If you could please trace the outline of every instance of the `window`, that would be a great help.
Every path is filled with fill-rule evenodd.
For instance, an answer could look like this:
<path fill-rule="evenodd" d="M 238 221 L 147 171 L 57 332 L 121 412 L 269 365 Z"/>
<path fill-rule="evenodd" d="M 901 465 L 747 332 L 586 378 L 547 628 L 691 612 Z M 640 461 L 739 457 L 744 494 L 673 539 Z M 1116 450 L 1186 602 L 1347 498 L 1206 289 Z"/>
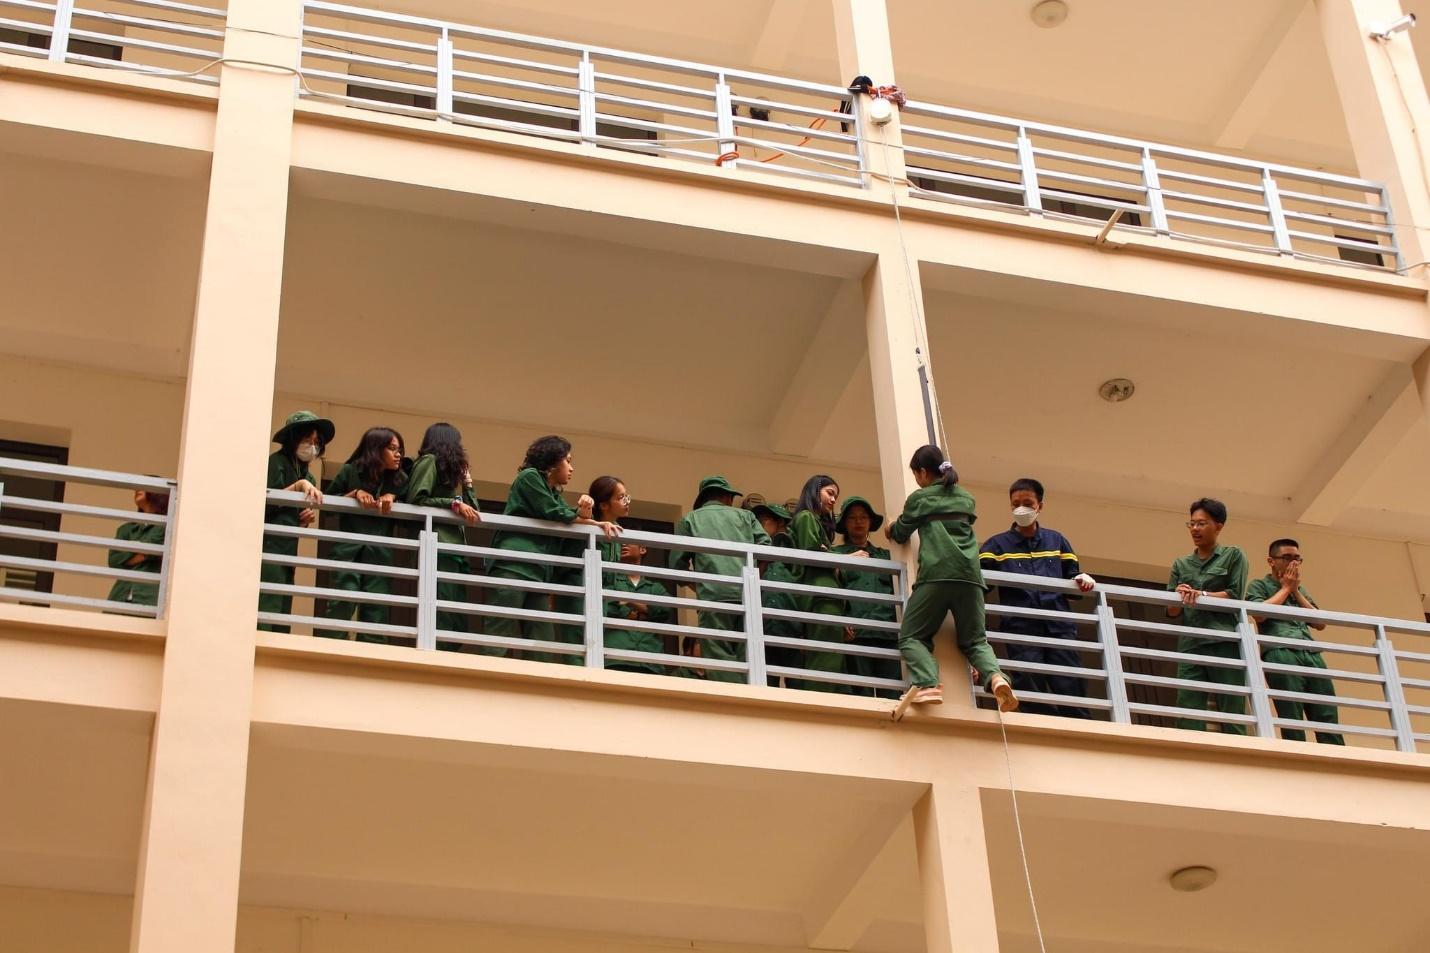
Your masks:
<path fill-rule="evenodd" d="M 909 180 L 917 189 L 1013 207 L 1023 207 L 1023 195 L 1018 183 L 989 179 L 989 186 L 984 186 L 962 182 L 952 182 L 925 176 L 911 175 Z M 1113 213 L 1113 209 L 1085 202 L 1044 196 L 1042 202 L 1044 211 L 1064 214 L 1096 221 L 1107 221 Z M 1138 226 L 1143 225 L 1142 214 L 1132 211 L 1124 211 L 1119 224 Z M 1067 193 L 1084 195 L 1088 198 L 1110 201 L 1121 201 L 1112 197 L 1082 193 Z"/>
<path fill-rule="evenodd" d="M 1346 262 L 1379 267 L 1385 267 L 1384 256 L 1378 253 L 1359 248 L 1337 246 L 1339 259 Z M 1333 237 L 1339 241 L 1369 241 L 1365 235 L 1348 235 L 1336 233 Z"/>
<path fill-rule="evenodd" d="M 53 532 L 60 529 L 61 514 L 31 511 L 3 505 L 6 498 L 14 497 L 61 502 L 64 497 L 64 485 L 62 481 L 7 475 L 0 478 L 0 525 Z M 15 441 L 0 440 L 0 456 L 64 465 L 68 459 L 68 448 Z M 0 567 L 0 585 L 7 589 L 44 593 L 53 592 L 53 573 L 21 568 Z M 0 537 L 0 555 L 52 561 L 56 558 L 57 548 L 55 543 Z"/>
<path fill-rule="evenodd" d="M 68 42 L 68 52 L 72 54 L 116 61 L 122 60 L 122 47 L 114 45 L 73 38 Z M 48 35 L 0 27 L 0 42 L 37 49 L 48 50 L 50 42 Z"/>

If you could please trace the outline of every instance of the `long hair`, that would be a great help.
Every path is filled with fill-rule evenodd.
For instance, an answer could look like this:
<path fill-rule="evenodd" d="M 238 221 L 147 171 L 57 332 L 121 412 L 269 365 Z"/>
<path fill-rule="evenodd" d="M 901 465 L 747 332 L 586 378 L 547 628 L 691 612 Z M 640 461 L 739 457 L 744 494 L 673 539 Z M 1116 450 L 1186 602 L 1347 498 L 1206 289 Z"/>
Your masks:
<path fill-rule="evenodd" d="M 924 470 L 937 476 L 939 482 L 944 489 L 949 489 L 958 484 L 960 478 L 956 469 L 946 459 L 942 450 L 935 445 L 923 445 L 913 455 L 909 464 L 911 470 Z"/>
<path fill-rule="evenodd" d="M 438 485 L 442 488 L 454 487 L 461 484 L 470 462 L 459 430 L 449 423 L 438 422 L 429 426 L 424 434 L 419 456 L 430 454 L 435 457 Z"/>
<path fill-rule="evenodd" d="M 593 513 L 598 520 L 603 520 L 607 518 L 603 512 L 603 507 L 609 505 L 616 495 L 617 488 L 624 483 L 620 478 L 609 475 L 604 475 L 595 479 L 591 484 L 588 490 L 588 494 L 594 501 Z"/>
<path fill-rule="evenodd" d="M 400 433 L 393 429 L 379 426 L 367 429 L 346 462 L 354 466 L 365 486 L 381 488 L 385 473 L 383 454 L 395 437 L 399 445 L 399 456 L 405 456 L 405 442 Z M 400 487 L 405 483 L 406 477 L 400 466 L 392 478 L 394 487 Z"/>
<path fill-rule="evenodd" d="M 832 542 L 835 537 L 835 518 L 833 514 L 825 512 L 820 501 L 820 493 L 826 487 L 831 485 L 838 486 L 837 481 L 827 475 L 819 474 L 810 477 L 803 486 L 793 515 L 806 510 L 811 511 L 823 526 L 826 538 Z"/>
<path fill-rule="evenodd" d="M 519 469 L 533 468 L 544 475 L 571 452 L 572 444 L 564 438 L 556 435 L 547 435 L 537 439 L 529 446 Z"/>
<path fill-rule="evenodd" d="M 326 449 L 321 432 L 316 424 L 312 424 L 304 428 L 294 428 L 287 433 L 281 445 L 282 450 L 293 462 L 302 463 L 298 460 L 296 451 L 298 446 L 310 435 L 314 436 L 318 450 L 318 458 L 322 457 Z"/>

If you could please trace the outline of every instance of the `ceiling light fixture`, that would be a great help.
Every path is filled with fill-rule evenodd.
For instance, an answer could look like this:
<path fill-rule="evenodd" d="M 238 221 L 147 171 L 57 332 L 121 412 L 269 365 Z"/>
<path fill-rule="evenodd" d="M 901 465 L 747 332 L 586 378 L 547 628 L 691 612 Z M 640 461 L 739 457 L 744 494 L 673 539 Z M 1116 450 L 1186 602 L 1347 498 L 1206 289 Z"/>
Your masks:
<path fill-rule="evenodd" d="M 1063 0 L 1042 0 L 1033 6 L 1030 15 L 1034 23 L 1041 28 L 1053 28 L 1059 26 L 1067 19 L 1069 11 L 1068 4 Z"/>
<path fill-rule="evenodd" d="M 1135 391 L 1135 383 L 1129 379 L 1123 378 L 1114 378 L 1103 382 L 1099 389 L 1099 393 L 1102 399 L 1111 403 L 1123 402 L 1131 398 Z"/>
<path fill-rule="evenodd" d="M 1204 866 L 1189 866 L 1173 872 L 1169 877 L 1169 882 L 1173 890 L 1190 893 L 1201 891 L 1213 885 L 1218 880 L 1218 874 L 1215 869 Z"/>

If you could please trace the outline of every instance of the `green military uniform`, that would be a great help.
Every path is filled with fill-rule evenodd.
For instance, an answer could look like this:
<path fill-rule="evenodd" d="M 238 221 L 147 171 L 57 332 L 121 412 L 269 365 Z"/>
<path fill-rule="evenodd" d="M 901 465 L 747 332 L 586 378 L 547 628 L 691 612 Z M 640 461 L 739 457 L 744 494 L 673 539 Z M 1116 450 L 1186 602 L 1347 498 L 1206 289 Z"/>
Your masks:
<path fill-rule="evenodd" d="M 789 638 L 800 638 L 803 634 L 803 624 L 792 620 L 764 617 L 763 630 L 766 635 Z M 800 611 L 800 605 L 795 595 L 789 592 L 769 591 L 762 595 L 762 607 L 779 611 Z M 766 666 L 798 667 L 800 660 L 798 650 L 781 646 L 767 646 L 766 653 Z M 798 578 L 789 563 L 772 561 L 765 566 L 763 577 L 766 581 L 778 583 L 799 583 Z M 794 548 L 793 538 L 785 531 L 772 536 L 772 545 L 784 548 Z M 768 683 L 775 686 L 779 683 L 779 676 L 769 676 Z"/>
<path fill-rule="evenodd" d="M 891 552 L 867 540 L 862 547 L 856 547 L 848 541 L 845 518 L 852 506 L 861 505 L 870 513 L 870 535 L 883 525 L 883 518 L 865 498 L 851 495 L 842 505 L 836 530 L 845 536 L 846 542 L 830 550 L 837 554 L 847 555 L 862 551 L 868 553 L 869 558 L 887 560 L 891 558 Z M 886 573 L 862 572 L 847 568 L 842 571 L 844 588 L 856 591 L 893 595 L 893 576 Z M 851 656 L 849 660 L 855 673 L 864 676 L 900 680 L 902 676 L 901 664 L 892 659 Z M 873 603 L 849 600 L 847 616 L 890 623 L 897 620 L 893 603 Z M 892 648 L 897 644 L 897 636 L 890 632 L 856 629 L 855 644 Z M 882 694 L 897 698 L 898 691 L 859 689 L 862 694 Z"/>
<path fill-rule="evenodd" d="M 675 611 L 671 606 L 648 603 L 645 596 L 669 596 L 668 590 L 656 580 L 636 576 L 634 580 L 629 572 L 617 572 L 605 584 L 606 588 L 629 598 L 607 598 L 604 603 L 604 614 L 608 619 L 636 619 L 635 610 L 625 603 L 643 603 L 648 607 L 644 621 L 655 624 L 669 624 L 675 622 Z M 607 650 L 620 650 L 663 653 L 664 649 L 661 637 L 654 632 L 617 629 L 608 624 L 604 632 L 604 645 Z M 661 673 L 663 667 L 654 662 L 607 661 L 605 667 L 612 670 Z"/>
<path fill-rule="evenodd" d="M 418 457 L 409 476 L 406 491 L 406 502 L 419 506 L 428 506 L 450 511 L 454 501 L 460 501 L 476 509 L 477 502 L 471 488 L 465 486 L 460 479 L 451 486 L 438 486 L 437 459 L 432 453 Z M 465 526 L 453 522 L 434 520 L 433 524 L 439 543 L 465 545 Z M 470 574 L 471 568 L 465 554 L 438 551 L 437 571 L 451 573 Z M 437 612 L 436 623 L 439 631 L 466 633 L 470 631 L 470 617 L 464 613 Z M 459 583 L 438 581 L 435 594 L 439 601 L 468 602 L 466 586 Z M 437 645 L 440 650 L 461 651 L 461 643 L 439 640 Z"/>
<path fill-rule="evenodd" d="M 701 482 L 694 509 L 680 520 L 675 529 L 676 535 L 769 546 L 772 541 L 752 512 L 705 499 L 712 494 L 740 495 L 723 477 L 708 477 Z M 745 563 L 739 556 L 674 550 L 670 554 L 669 567 L 731 577 L 737 580 L 729 584 L 705 582 L 696 585 L 696 595 L 699 600 L 736 604 L 741 602 L 740 577 Z M 711 659 L 744 661 L 746 657 L 745 644 L 710 638 L 701 641 L 702 656 Z M 697 612 L 700 628 L 736 632 L 743 631 L 743 616 L 738 613 L 702 611 Z M 706 670 L 706 678 L 711 681 L 740 682 L 747 680 L 738 672 Z"/>
<path fill-rule="evenodd" d="M 823 521 L 811 510 L 802 510 L 794 515 L 791 532 L 796 548 L 816 552 L 830 552 L 833 541 Z M 846 671 L 845 656 L 837 652 L 812 650 L 805 652 L 804 667 L 815 672 L 841 674 Z M 794 574 L 802 585 L 839 588 L 839 580 L 832 566 L 795 565 Z M 832 616 L 843 615 L 847 606 L 844 599 L 819 596 L 800 596 L 799 603 L 802 611 Z M 824 642 L 843 643 L 846 639 L 843 624 L 811 623 L 804 624 L 802 634 L 805 639 Z M 852 693 L 848 686 L 806 679 L 799 687 L 815 691 Z"/>
<path fill-rule="evenodd" d="M 927 687 L 939 684 L 939 667 L 932 653 L 932 639 L 946 616 L 953 613 L 958 647 L 978 673 L 985 688 L 993 676 L 1001 674 L 997 660 L 986 638 L 984 604 L 985 585 L 978 557 L 978 543 L 972 527 L 976 519 L 976 500 L 962 486 L 945 487 L 938 482 L 914 491 L 905 502 L 902 514 L 890 525 L 889 534 L 897 543 L 906 543 L 917 530 L 919 535 L 918 576 L 905 610 L 899 633 L 899 646 L 914 686 Z"/>
<path fill-rule="evenodd" d="M 1336 694 L 1334 684 L 1330 678 L 1309 673 L 1288 674 L 1267 672 L 1266 679 L 1269 687 L 1275 690 L 1331 696 Z M 1275 699 L 1274 704 L 1279 718 L 1338 724 L 1338 712 L 1335 705 Z M 1273 664 L 1290 665 L 1323 670 L 1328 667 L 1319 649 L 1297 649 L 1281 646 L 1269 646 L 1262 649 L 1262 659 Z M 1259 631 L 1265 635 L 1289 639 L 1312 640 L 1308 623 L 1304 620 L 1266 617 L 1259 624 Z M 1248 584 L 1245 601 L 1264 603 L 1280 591 L 1281 585 L 1271 573 Z M 1316 738 L 1319 743 L 1345 745 L 1344 737 L 1340 733 L 1316 731 Z M 1302 729 L 1284 728 L 1281 736 L 1286 740 L 1305 741 L 1305 733 Z M 1313 606 L 1319 606 L 1303 586 L 1298 591 Z M 1300 604 L 1288 598 L 1285 604 L 1295 606 Z"/>
<path fill-rule="evenodd" d="M 281 490 L 300 480 L 318 485 L 308 467 L 281 449 L 272 454 L 268 460 L 266 488 Z M 331 421 L 319 417 L 308 411 L 298 411 L 288 417 L 284 425 L 273 436 L 273 442 L 282 445 L 291 433 L 316 429 L 323 446 L 329 444 L 335 434 L 335 428 Z M 284 505 L 265 507 L 265 521 L 273 525 L 295 527 L 300 525 L 301 507 Z M 262 545 L 262 552 L 296 557 L 298 550 L 298 539 L 294 536 L 264 535 Z M 294 580 L 295 566 L 264 563 L 260 566 L 260 582 L 292 585 Z M 258 612 L 292 614 L 292 596 L 260 593 L 258 600 Z M 257 628 L 278 632 L 289 632 L 291 627 L 282 624 L 262 623 Z"/>
<path fill-rule="evenodd" d="M 112 586 L 107 597 L 109 601 L 152 606 L 157 605 L 158 583 L 117 580 Z M 110 568 L 144 572 L 159 573 L 162 566 L 161 554 L 145 553 L 141 554 L 120 549 L 110 549 L 107 560 Z M 165 524 L 131 521 L 120 525 L 116 532 L 116 542 L 136 542 L 161 545 L 165 538 Z M 127 565 L 136 555 L 140 557 L 138 562 Z"/>
<path fill-rule="evenodd" d="M 504 515 L 552 521 L 570 524 L 578 518 L 578 510 L 563 499 L 559 490 L 550 486 L 544 475 L 534 468 L 524 468 L 509 489 Z M 522 621 L 510 618 L 489 618 L 487 633 L 512 638 L 579 643 L 584 640 L 581 627 L 569 625 L 556 626 L 546 621 Z M 509 560 L 493 560 L 488 574 L 494 577 L 544 583 L 580 585 L 582 577 L 579 570 L 574 572 L 545 563 Z M 517 552 L 562 556 L 578 556 L 581 550 L 580 541 L 511 531 L 496 534 L 493 544 L 496 548 Z M 513 609 L 552 611 L 554 601 L 549 593 L 520 589 L 493 589 L 492 604 Z M 583 664 L 582 656 L 539 652 L 530 655 L 535 660 L 577 665 Z M 582 603 L 578 597 L 556 597 L 555 611 L 580 612 Z"/>
<path fill-rule="evenodd" d="M 1195 551 L 1174 561 L 1167 588 L 1170 592 L 1185 583 L 1199 590 L 1211 592 L 1226 591 L 1230 599 L 1242 599 L 1249 569 L 1247 559 L 1240 547 L 1218 545 L 1207 559 L 1203 560 Z M 1180 662 L 1177 667 L 1177 678 L 1233 685 L 1246 685 L 1244 669 Z M 1241 648 L 1238 642 L 1213 640 L 1195 633 L 1188 633 L 1178 639 L 1178 652 L 1241 660 Z M 1236 632 L 1238 621 L 1237 613 L 1184 607 L 1180 616 L 1183 625 L 1225 632 Z M 1206 692 L 1190 689 L 1178 689 L 1175 705 L 1181 708 L 1207 710 L 1209 698 Z M 1246 710 L 1246 698 L 1240 695 L 1216 695 L 1217 711 L 1232 714 L 1243 714 Z M 1206 722 L 1198 719 L 1180 718 L 1177 727 L 1206 731 Z M 1245 725 L 1221 723 L 1220 731 L 1246 735 Z"/>
<path fill-rule="evenodd" d="M 375 498 L 390 494 L 396 499 L 401 497 L 404 480 L 401 469 L 383 472 L 376 484 L 367 482 L 352 462 L 344 464 L 325 490 L 327 495 L 344 496 L 356 490 L 365 490 Z M 356 542 L 338 542 L 332 544 L 329 555 L 332 560 L 388 567 L 394 563 L 391 548 Z M 356 614 L 359 622 L 387 625 L 390 618 L 390 606 L 365 602 L 360 603 L 329 599 L 324 614 L 325 618 L 349 621 Z M 340 532 L 378 536 L 392 536 L 394 520 L 373 511 L 354 513 L 343 511 L 337 520 Z M 389 576 L 378 574 L 365 574 L 345 570 L 334 573 L 330 588 L 347 591 L 386 595 L 391 593 L 391 580 Z M 347 639 L 348 633 L 341 630 L 316 630 L 315 635 L 327 638 Z M 386 644 L 385 636 L 357 633 L 356 641 Z"/>

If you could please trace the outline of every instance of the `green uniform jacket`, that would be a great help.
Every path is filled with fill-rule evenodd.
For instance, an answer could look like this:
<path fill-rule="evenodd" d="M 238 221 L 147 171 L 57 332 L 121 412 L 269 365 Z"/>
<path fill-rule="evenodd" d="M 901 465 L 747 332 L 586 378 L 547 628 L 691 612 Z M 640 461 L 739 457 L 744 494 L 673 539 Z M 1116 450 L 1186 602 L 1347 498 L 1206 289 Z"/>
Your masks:
<path fill-rule="evenodd" d="M 978 543 L 973 528 L 976 517 L 976 504 L 972 495 L 959 484 L 947 489 L 938 482 L 914 491 L 905 502 L 903 512 L 889 527 L 889 536 L 898 543 L 905 543 L 918 531 L 920 544 L 916 585 L 934 581 L 953 581 L 970 583 L 986 589 L 978 557 Z M 960 516 L 965 519 L 942 519 Z"/>
<path fill-rule="evenodd" d="M 821 520 L 811 510 L 802 510 L 794 516 L 790 531 L 796 548 L 816 552 L 830 552 L 833 541 Z M 834 567 L 795 564 L 792 571 L 804 585 L 839 588 L 838 578 Z"/>
<path fill-rule="evenodd" d="M 117 579 L 112 586 L 107 598 L 111 601 L 150 605 L 157 604 L 158 584 Z M 139 554 L 119 549 L 110 549 L 108 553 L 108 564 L 110 568 L 158 573 L 162 565 L 162 557 L 157 554 Z M 163 544 L 165 536 L 165 525 L 145 522 L 127 522 L 117 527 L 116 541 Z M 124 565 L 137 554 L 142 556 L 141 561 L 133 565 Z"/>
<path fill-rule="evenodd" d="M 1294 639 L 1313 640 L 1307 621 L 1296 619 L 1281 619 L 1266 617 L 1258 625 L 1259 631 L 1263 634 L 1275 637 Z M 1272 574 L 1263 577 L 1253 581 L 1247 586 L 1245 600 L 1252 602 L 1264 602 L 1279 592 L 1282 587 Z M 1318 604 L 1304 587 L 1299 587 L 1299 594 L 1319 609 Z M 1289 598 L 1285 604 L 1296 607 L 1300 605 Z M 1263 653 L 1280 647 L 1265 647 Z M 1320 652 L 1316 648 L 1307 651 Z"/>
<path fill-rule="evenodd" d="M 799 605 L 793 593 L 774 591 L 763 593 L 762 604 L 765 608 L 783 611 L 799 611 Z M 802 633 L 802 624 L 791 620 L 767 618 L 762 626 L 766 634 L 784 637 L 799 637 Z M 768 582 L 798 583 L 799 581 L 789 564 L 781 562 L 770 562 L 766 567 L 763 578 Z M 788 533 L 779 533 L 772 538 L 772 545 L 779 547 L 794 548 L 793 540 Z"/>
<path fill-rule="evenodd" d="M 534 468 L 527 468 L 520 471 L 510 488 L 504 510 L 505 515 L 571 524 L 578 518 L 578 510 L 564 500 L 559 491 L 551 487 L 544 476 Z M 562 538 L 507 531 L 495 534 L 493 547 L 518 552 L 563 556 L 580 555 L 583 540 Z M 500 567 L 511 574 L 530 581 L 551 581 L 557 568 L 548 564 L 520 561 L 500 561 Z"/>
<path fill-rule="evenodd" d="M 406 491 L 406 502 L 420 506 L 429 506 L 450 511 L 453 501 L 459 499 L 473 508 L 477 508 L 477 502 L 471 489 L 464 486 L 459 482 L 449 487 L 437 487 L 437 462 L 434 455 L 427 454 L 418 458 L 409 476 Z M 465 540 L 464 526 L 458 523 L 434 521 L 434 528 L 440 542 L 452 544 L 463 544 Z"/>
<path fill-rule="evenodd" d="M 270 489 L 282 490 L 301 479 L 316 484 L 315 479 L 307 467 L 300 463 L 280 449 L 269 456 L 266 487 Z M 265 508 L 265 521 L 271 524 L 287 526 L 299 526 L 302 507 L 287 505 L 272 505 Z M 271 539 L 291 544 L 296 548 L 296 537 L 271 537 Z"/>
<path fill-rule="evenodd" d="M 661 637 L 653 632 L 622 630 L 608 626 L 604 633 L 605 648 L 659 653 L 665 650 Z M 642 596 L 670 596 L 669 591 L 657 581 L 638 577 L 634 584 L 627 572 L 619 572 L 605 585 L 608 590 L 630 595 L 630 602 L 643 602 Z M 659 624 L 669 624 L 675 621 L 675 612 L 670 606 L 647 603 L 648 611 L 644 621 Z M 618 599 L 607 599 L 604 604 L 604 615 L 614 619 L 631 619 L 635 616 L 628 607 L 620 605 Z M 662 669 L 657 665 L 622 661 L 613 664 L 639 667 L 658 672 Z"/>
<path fill-rule="evenodd" d="M 355 490 L 365 490 L 375 498 L 391 493 L 397 499 L 402 499 L 403 493 L 401 488 L 402 474 L 400 470 L 384 472 L 378 484 L 374 485 L 364 480 L 353 463 L 345 463 L 324 492 L 330 495 L 344 496 Z M 390 517 L 381 515 L 373 511 L 364 510 L 358 513 L 342 512 L 338 519 L 338 529 L 343 532 L 381 536 L 392 536 L 394 522 Z M 338 544 L 354 551 L 364 547 L 360 544 Z"/>
<path fill-rule="evenodd" d="M 1212 592 L 1225 591 L 1231 599 L 1242 599 L 1245 592 L 1248 573 L 1248 559 L 1239 547 L 1218 545 L 1208 559 L 1202 560 L 1195 551 L 1179 558 L 1173 563 L 1167 589 L 1172 592 L 1183 582 L 1199 590 Z M 1238 623 L 1238 613 L 1184 607 L 1180 617 L 1182 625 L 1223 631 L 1235 631 Z M 1193 634 L 1179 638 L 1179 651 L 1207 644 L 1225 644 Z"/>
<path fill-rule="evenodd" d="M 771 540 L 752 512 L 711 501 L 684 516 L 675 527 L 676 535 L 759 545 L 771 545 Z M 671 551 L 669 565 L 676 569 L 690 568 L 697 572 L 739 577 L 744 567 L 744 559 L 734 555 L 687 552 Z M 696 587 L 697 598 L 708 601 L 740 602 L 740 584 L 702 583 Z"/>
<path fill-rule="evenodd" d="M 893 595 L 893 576 L 886 574 L 843 569 L 844 588 L 856 591 Z M 847 613 L 850 617 L 891 622 L 897 620 L 893 603 L 872 603 L 850 600 Z M 861 551 L 867 552 L 870 558 L 886 560 L 891 558 L 890 551 L 867 542 L 864 546 L 858 548 L 846 542 L 833 548 L 832 552 L 846 555 Z M 860 636 L 892 640 L 898 638 L 895 632 L 870 631 L 860 632 Z"/>

